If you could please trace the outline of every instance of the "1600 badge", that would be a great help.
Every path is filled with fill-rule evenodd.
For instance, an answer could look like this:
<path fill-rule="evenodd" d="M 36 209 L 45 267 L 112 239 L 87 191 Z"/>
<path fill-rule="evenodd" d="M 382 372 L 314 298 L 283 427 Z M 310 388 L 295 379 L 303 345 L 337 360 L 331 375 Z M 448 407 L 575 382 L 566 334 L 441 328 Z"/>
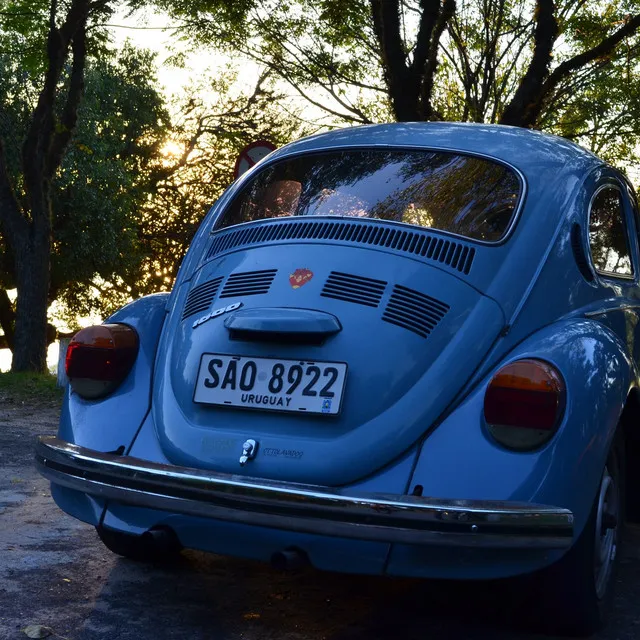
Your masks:
<path fill-rule="evenodd" d="M 203 354 L 201 361 L 194 396 L 194 402 L 206 404 L 257 409 L 337 415 L 340 411 L 346 378 L 347 367 L 346 363 L 303 361 L 240 356 L 221 354 Z"/>

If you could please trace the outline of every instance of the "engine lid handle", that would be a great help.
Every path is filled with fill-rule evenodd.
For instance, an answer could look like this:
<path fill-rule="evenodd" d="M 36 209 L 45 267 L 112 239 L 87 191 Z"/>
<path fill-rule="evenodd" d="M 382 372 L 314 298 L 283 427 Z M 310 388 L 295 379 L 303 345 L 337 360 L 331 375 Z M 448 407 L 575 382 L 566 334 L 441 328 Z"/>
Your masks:
<path fill-rule="evenodd" d="M 230 334 L 230 338 L 236 340 L 262 341 L 313 344 L 320 344 L 328 337 L 341 331 L 342 327 L 337 317 L 325 312 L 311 309 L 289 308 L 243 308 L 230 315 L 225 319 L 224 324 Z"/>

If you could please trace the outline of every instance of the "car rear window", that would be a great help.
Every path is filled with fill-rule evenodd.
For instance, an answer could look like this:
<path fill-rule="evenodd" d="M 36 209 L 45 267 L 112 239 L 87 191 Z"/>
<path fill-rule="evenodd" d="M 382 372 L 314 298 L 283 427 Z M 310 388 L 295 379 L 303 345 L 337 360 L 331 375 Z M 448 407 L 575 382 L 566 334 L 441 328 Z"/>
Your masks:
<path fill-rule="evenodd" d="M 338 151 L 311 154 L 283 160 L 268 167 L 256 175 L 243 189 L 223 216 L 218 228 L 269 218 L 296 216 L 326 216 L 355 217 L 393 221 L 450 232 L 473 239 L 492 242 L 501 240 L 508 231 L 519 201 L 521 187 L 519 178 L 512 170 L 500 164 L 482 158 L 447 152 L 374 149 Z"/>

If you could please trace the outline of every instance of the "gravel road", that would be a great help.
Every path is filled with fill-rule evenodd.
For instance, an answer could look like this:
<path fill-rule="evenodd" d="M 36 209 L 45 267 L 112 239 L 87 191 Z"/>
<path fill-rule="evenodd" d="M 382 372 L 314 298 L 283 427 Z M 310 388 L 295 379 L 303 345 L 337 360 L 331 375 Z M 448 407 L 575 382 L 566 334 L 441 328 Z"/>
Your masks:
<path fill-rule="evenodd" d="M 20 402 L 0 397 L 0 640 L 26 639 L 23 629 L 29 625 L 42 625 L 51 629 L 51 637 L 72 640 L 114 639 L 125 640 L 276 640 L 424 640 L 430 638 L 461 640 L 533 640 L 540 637 L 521 627 L 522 609 L 504 589 L 483 584 L 461 585 L 338 575 L 309 570 L 299 574 L 281 574 L 262 564 L 187 551 L 171 566 L 157 567 L 141 565 L 112 555 L 99 543 L 93 529 L 61 513 L 50 498 L 48 485 L 32 467 L 32 445 L 36 434 L 55 433 L 58 414 L 56 406 Z M 633 529 L 623 555 L 613 621 L 597 640 L 636 640 L 640 635 L 640 529 Z"/>

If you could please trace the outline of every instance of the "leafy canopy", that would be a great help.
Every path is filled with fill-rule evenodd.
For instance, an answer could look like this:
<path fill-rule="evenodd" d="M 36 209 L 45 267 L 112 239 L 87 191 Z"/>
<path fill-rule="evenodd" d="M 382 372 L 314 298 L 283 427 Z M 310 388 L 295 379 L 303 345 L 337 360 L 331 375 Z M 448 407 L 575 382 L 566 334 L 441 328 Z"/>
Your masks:
<path fill-rule="evenodd" d="M 574 139 L 616 163 L 636 159 L 634 150 L 640 131 L 638 53 L 640 46 L 640 0 L 556 0 L 374 0 L 285 0 L 244 0 L 238 3 L 221 0 L 155 0 L 152 4 L 182 22 L 181 38 L 198 46 L 224 47 L 266 66 L 308 104 L 322 110 L 332 124 L 411 119 L 436 119 L 485 122 L 503 122 L 542 129 Z"/>

